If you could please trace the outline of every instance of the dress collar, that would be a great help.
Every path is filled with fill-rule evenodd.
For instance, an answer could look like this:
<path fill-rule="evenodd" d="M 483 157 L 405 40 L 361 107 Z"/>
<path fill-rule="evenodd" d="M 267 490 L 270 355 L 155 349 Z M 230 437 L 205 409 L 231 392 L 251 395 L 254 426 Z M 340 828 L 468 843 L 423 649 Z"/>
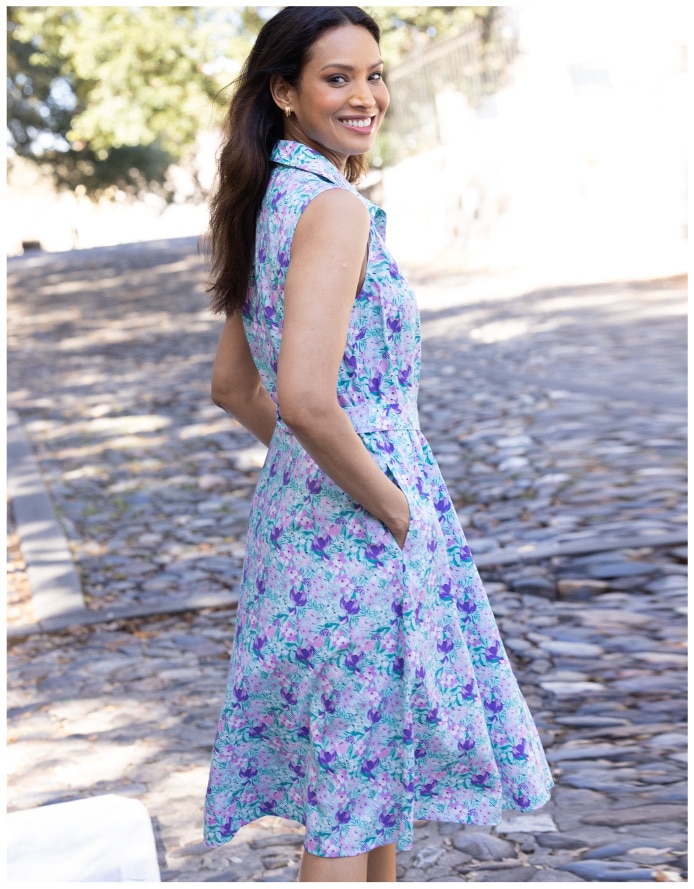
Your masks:
<path fill-rule="evenodd" d="M 278 140 L 271 153 L 271 161 L 278 164 L 303 170 L 317 175 L 334 184 L 354 190 L 352 185 L 327 157 L 302 143 L 288 140 Z"/>
<path fill-rule="evenodd" d="M 278 140 L 272 150 L 270 159 L 273 163 L 302 170 L 314 174 L 339 187 L 348 189 L 358 196 L 367 207 L 373 220 L 382 236 L 385 237 L 385 228 L 386 216 L 384 211 L 361 194 L 334 165 L 324 155 L 300 142 L 285 140 Z"/>

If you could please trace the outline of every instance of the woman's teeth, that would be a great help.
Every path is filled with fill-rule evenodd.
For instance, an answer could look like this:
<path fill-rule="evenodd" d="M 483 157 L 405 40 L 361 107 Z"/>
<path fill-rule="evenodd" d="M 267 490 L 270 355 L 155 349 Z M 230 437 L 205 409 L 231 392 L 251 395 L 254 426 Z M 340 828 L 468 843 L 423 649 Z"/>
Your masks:
<path fill-rule="evenodd" d="M 349 120 L 343 121 L 346 125 L 355 127 L 364 128 L 369 127 L 372 121 L 372 117 L 367 119 Z"/>

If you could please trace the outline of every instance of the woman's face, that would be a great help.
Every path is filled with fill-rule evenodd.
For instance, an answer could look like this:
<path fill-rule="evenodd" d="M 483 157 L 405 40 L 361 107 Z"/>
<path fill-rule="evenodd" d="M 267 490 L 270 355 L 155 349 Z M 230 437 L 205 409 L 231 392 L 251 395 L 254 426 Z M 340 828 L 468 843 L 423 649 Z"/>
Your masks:
<path fill-rule="evenodd" d="M 343 172 L 349 156 L 363 154 L 371 148 L 390 101 L 389 94 L 383 79 L 383 68 L 378 45 L 368 30 L 363 27 L 347 24 L 324 33 L 313 45 L 296 86 L 287 86 L 288 103 L 294 113 L 285 123 L 285 138 L 302 142 L 325 155 Z"/>

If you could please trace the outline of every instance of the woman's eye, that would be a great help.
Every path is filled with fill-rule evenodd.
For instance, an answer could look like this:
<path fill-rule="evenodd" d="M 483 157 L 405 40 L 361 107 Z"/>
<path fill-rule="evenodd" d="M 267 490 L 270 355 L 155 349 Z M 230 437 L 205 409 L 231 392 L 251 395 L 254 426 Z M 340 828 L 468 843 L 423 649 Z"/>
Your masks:
<path fill-rule="evenodd" d="M 347 82 L 347 76 L 342 74 L 337 74 L 328 77 L 328 82 L 334 84 L 342 84 Z M 377 82 L 383 80 L 384 72 L 374 72 L 369 76 L 369 80 Z"/>

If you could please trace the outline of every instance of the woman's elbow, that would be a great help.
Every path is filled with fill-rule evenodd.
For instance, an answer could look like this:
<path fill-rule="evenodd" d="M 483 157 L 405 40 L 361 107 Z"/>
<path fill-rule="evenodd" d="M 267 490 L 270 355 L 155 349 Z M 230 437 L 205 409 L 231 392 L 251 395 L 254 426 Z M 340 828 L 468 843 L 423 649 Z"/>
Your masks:
<path fill-rule="evenodd" d="M 339 409 L 336 398 L 334 400 L 334 404 L 322 399 L 318 399 L 312 394 L 303 394 L 298 393 L 282 394 L 278 392 L 279 414 L 282 420 L 289 428 L 298 433 L 304 433 L 309 432 L 323 421 L 329 419 L 331 410 Z"/>
<path fill-rule="evenodd" d="M 240 393 L 226 383 L 213 377 L 211 385 L 210 394 L 212 402 L 225 411 L 230 414 L 235 415 L 238 406 L 243 400 L 239 397 Z"/>
<path fill-rule="evenodd" d="M 222 386 L 213 378 L 211 383 L 210 394 L 211 399 L 214 404 L 221 408 L 225 408 L 225 404 L 228 394 L 226 388 Z"/>

